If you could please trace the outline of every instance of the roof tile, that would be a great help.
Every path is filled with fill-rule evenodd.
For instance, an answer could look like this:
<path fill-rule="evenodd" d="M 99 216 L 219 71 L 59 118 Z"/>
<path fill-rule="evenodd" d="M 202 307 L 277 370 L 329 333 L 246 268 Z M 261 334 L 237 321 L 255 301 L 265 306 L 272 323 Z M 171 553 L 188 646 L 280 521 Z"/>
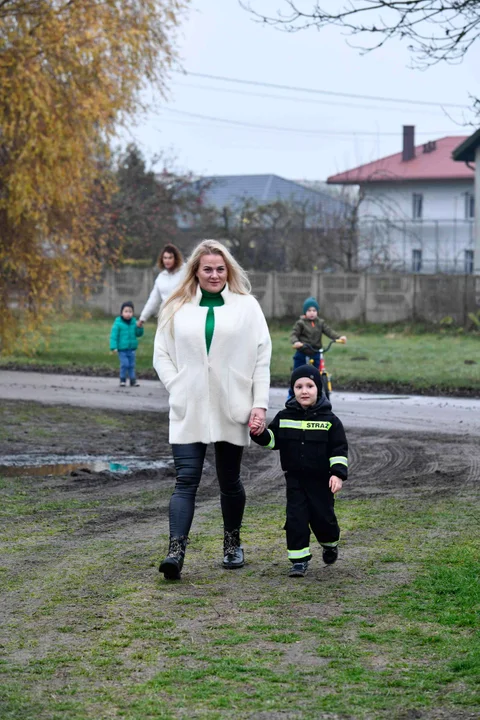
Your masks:
<path fill-rule="evenodd" d="M 326 181 L 331 184 L 356 184 L 394 181 L 419 180 L 444 181 L 449 180 L 465 180 L 474 178 L 474 171 L 462 163 L 453 161 L 452 152 L 469 136 L 448 136 L 429 143 L 415 146 L 415 157 L 408 161 L 402 161 L 402 152 L 397 153 L 329 177 Z M 430 151 L 425 150 L 430 146 Z"/>

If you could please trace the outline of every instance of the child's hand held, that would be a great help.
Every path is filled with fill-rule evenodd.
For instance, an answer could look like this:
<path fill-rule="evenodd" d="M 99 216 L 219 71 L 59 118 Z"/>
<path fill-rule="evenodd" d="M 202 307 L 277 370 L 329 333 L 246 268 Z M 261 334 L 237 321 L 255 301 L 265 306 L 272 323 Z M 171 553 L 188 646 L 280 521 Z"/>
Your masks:
<path fill-rule="evenodd" d="M 330 478 L 329 482 L 329 486 L 333 494 L 340 491 L 342 489 L 343 485 L 342 479 L 337 476 L 333 475 Z"/>

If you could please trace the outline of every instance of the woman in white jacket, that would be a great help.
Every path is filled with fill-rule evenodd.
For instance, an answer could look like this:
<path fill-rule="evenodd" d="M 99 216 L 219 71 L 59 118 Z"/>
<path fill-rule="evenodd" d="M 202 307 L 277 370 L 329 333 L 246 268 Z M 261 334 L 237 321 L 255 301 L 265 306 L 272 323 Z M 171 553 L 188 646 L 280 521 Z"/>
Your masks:
<path fill-rule="evenodd" d="M 187 264 L 184 281 L 164 305 L 160 314 L 154 349 L 154 367 L 170 395 L 169 431 L 176 471 L 176 484 L 170 503 L 170 542 L 167 556 L 159 567 L 166 579 L 180 579 L 188 536 L 193 519 L 196 494 L 201 477 L 207 444 L 214 443 L 217 475 L 220 487 L 221 507 L 224 525 L 224 548 L 223 567 L 230 569 L 243 567 L 244 556 L 240 541 L 240 531 L 245 505 L 245 492 L 240 479 L 240 468 L 243 449 L 249 442 L 249 424 L 254 422 L 259 432 L 263 432 L 269 393 L 271 342 L 267 324 L 258 302 L 250 293 L 251 287 L 245 272 L 234 259 L 226 247 L 214 240 L 205 240 L 196 247 Z"/>
<path fill-rule="evenodd" d="M 184 279 L 185 269 L 181 252 L 175 245 L 169 243 L 164 246 L 159 255 L 158 260 L 158 266 L 160 271 L 155 281 L 154 286 L 137 322 L 137 327 L 142 327 L 147 320 L 154 314 L 158 314 L 161 304 L 167 300 L 168 298 Z"/>

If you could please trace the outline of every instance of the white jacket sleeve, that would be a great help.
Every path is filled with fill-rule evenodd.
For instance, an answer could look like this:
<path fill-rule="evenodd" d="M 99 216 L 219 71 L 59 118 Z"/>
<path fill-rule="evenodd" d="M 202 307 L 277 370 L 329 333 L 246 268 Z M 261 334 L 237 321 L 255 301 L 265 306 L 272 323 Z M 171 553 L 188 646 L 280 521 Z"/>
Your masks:
<path fill-rule="evenodd" d="M 272 347 L 268 326 L 266 322 L 265 317 L 258 303 L 256 301 L 257 313 L 257 334 L 258 340 L 257 355 L 257 359 L 253 375 L 253 407 L 268 409 L 269 400 L 270 376 L 270 366 Z"/>
<path fill-rule="evenodd" d="M 158 286 L 158 276 L 154 284 L 154 285 L 154 286 L 144 307 L 140 315 L 140 320 L 144 322 L 148 320 L 153 314 L 157 314 L 159 310 L 160 306 L 162 302 L 162 296 L 160 290 Z"/>
<path fill-rule="evenodd" d="M 154 345 L 153 365 L 161 381 L 168 390 L 169 383 L 175 378 L 178 373 L 176 362 L 175 353 L 174 342 L 170 332 L 170 327 L 168 326 L 160 329 L 158 328 L 155 336 Z"/>

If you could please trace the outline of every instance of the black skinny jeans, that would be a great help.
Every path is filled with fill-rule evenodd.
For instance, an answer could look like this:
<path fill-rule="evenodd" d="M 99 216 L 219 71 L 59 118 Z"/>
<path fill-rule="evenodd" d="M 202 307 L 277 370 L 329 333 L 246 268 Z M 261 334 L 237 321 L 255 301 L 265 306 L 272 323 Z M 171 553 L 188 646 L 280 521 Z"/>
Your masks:
<path fill-rule="evenodd" d="M 169 505 L 170 537 L 188 536 L 194 515 L 196 493 L 200 482 L 206 451 L 207 445 L 202 443 L 192 443 L 190 444 L 173 444 L 172 449 L 176 473 L 176 483 Z M 245 491 L 240 478 L 240 470 L 243 448 L 226 442 L 218 442 L 214 444 L 217 476 L 220 488 L 221 507 L 225 530 L 230 531 L 240 528 L 242 522 L 245 505 Z"/>

